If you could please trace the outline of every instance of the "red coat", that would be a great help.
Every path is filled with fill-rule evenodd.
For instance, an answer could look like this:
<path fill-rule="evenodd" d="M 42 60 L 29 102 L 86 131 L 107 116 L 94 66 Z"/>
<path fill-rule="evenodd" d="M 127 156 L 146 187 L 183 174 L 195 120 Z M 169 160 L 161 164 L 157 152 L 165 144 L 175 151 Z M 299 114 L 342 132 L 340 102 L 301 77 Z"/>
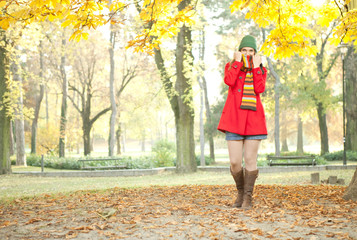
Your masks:
<path fill-rule="evenodd" d="M 223 109 L 220 121 L 217 129 L 223 132 L 227 131 L 241 135 L 262 135 L 267 134 L 266 121 L 263 107 L 261 102 L 260 95 L 265 89 L 267 71 L 264 67 L 264 75 L 259 67 L 252 70 L 253 76 L 254 90 L 256 94 L 257 102 L 256 111 L 244 109 L 240 109 L 242 99 L 244 82 L 246 73 L 240 70 L 243 65 L 242 62 L 235 61 L 232 65 L 232 69 L 228 70 L 230 63 L 226 63 L 224 81 L 229 87 L 227 99 Z"/>

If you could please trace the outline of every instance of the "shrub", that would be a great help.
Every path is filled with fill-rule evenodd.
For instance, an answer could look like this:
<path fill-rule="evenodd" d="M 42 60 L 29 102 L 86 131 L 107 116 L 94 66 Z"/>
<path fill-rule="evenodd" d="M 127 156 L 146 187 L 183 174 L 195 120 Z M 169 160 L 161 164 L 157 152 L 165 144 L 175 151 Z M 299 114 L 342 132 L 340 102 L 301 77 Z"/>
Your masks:
<path fill-rule="evenodd" d="M 207 166 L 212 164 L 213 160 L 213 159 L 208 156 L 205 156 L 205 165 Z M 202 165 L 201 164 L 201 157 L 200 155 L 196 155 L 195 157 L 197 165 L 198 166 Z"/>
<path fill-rule="evenodd" d="M 71 158 L 60 158 L 53 156 L 47 156 L 45 157 L 44 158 L 44 167 L 58 169 L 70 169 L 74 170 L 76 169 L 80 169 L 80 165 L 78 161 L 77 160 L 79 159 Z M 32 166 L 36 166 L 40 167 L 41 165 L 41 161 L 42 157 L 38 155 L 34 155 L 32 154 L 28 156 L 27 157 L 27 165 Z"/>
<path fill-rule="evenodd" d="M 328 161 L 342 161 L 343 159 L 343 150 L 334 152 L 330 153 L 327 153 L 323 155 L 323 158 L 327 160 Z M 357 152 L 351 151 L 346 151 L 346 159 L 350 161 L 357 161 Z"/>
<path fill-rule="evenodd" d="M 315 161 L 316 159 L 316 164 L 319 165 L 325 165 L 327 162 L 324 158 L 320 156 L 316 156 Z"/>
<path fill-rule="evenodd" d="M 77 160 L 82 159 L 94 159 L 94 157 L 76 158 L 60 158 L 53 156 L 45 156 L 44 159 L 44 167 L 48 168 L 61 169 L 76 170 L 80 169 L 82 164 Z M 149 169 L 155 167 L 154 161 L 152 156 L 142 156 L 133 158 L 125 156 L 126 157 L 111 157 L 114 159 L 119 159 L 118 162 L 119 165 L 126 165 L 128 169 Z M 41 167 L 41 156 L 35 155 L 28 155 L 27 158 L 27 166 L 34 166 Z M 111 166 L 112 162 L 108 161 L 95 161 L 86 163 L 86 166 Z M 95 159 L 100 159 L 102 158 L 108 159 L 108 157 L 96 157 Z"/>
<path fill-rule="evenodd" d="M 152 148 L 152 152 L 154 153 L 153 158 L 153 162 L 155 167 L 163 167 L 174 166 L 174 158 L 176 150 L 175 145 L 175 143 L 167 141 L 168 140 L 161 140 L 156 142 L 155 142 L 153 147 Z"/>

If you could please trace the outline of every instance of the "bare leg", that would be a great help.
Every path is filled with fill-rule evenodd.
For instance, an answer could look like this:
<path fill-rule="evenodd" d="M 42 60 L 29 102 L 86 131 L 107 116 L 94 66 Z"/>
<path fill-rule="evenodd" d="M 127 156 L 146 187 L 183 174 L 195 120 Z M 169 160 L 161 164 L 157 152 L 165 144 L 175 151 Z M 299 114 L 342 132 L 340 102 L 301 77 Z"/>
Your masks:
<path fill-rule="evenodd" d="M 258 151 L 260 143 L 261 140 L 244 140 L 244 154 L 245 168 L 246 170 L 251 171 L 257 170 L 257 161 Z"/>
<path fill-rule="evenodd" d="M 242 168 L 243 149 L 243 140 L 238 141 L 231 140 L 227 141 L 231 168 L 231 170 L 234 174 L 235 173 L 239 172 Z"/>

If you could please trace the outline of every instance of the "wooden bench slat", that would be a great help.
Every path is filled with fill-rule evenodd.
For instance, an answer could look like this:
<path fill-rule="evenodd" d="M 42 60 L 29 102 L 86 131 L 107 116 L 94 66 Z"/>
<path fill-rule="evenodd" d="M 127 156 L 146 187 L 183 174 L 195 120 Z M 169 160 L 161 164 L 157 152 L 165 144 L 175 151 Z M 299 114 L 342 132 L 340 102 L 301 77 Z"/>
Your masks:
<path fill-rule="evenodd" d="M 122 169 L 126 168 L 128 166 L 87 166 L 89 167 L 84 167 L 81 169 L 88 169 L 86 170 L 93 169 L 111 169 L 115 168 Z"/>
<path fill-rule="evenodd" d="M 276 166 L 281 165 L 279 166 L 290 165 L 290 166 L 297 165 L 316 165 L 315 157 L 314 155 L 308 156 L 270 156 L 268 155 L 266 159 L 267 159 L 269 167 L 270 166 Z M 276 162 L 274 161 L 279 161 L 281 160 L 287 160 L 288 162 Z M 289 162 L 291 161 L 293 161 L 294 162 Z M 299 161 L 301 162 L 296 162 Z"/>
<path fill-rule="evenodd" d="M 82 162 L 98 161 L 118 161 L 122 159 L 80 159 L 77 161 Z"/>
<path fill-rule="evenodd" d="M 113 168 L 119 169 L 123 169 L 127 168 L 127 165 L 118 165 L 118 161 L 123 160 L 121 159 L 104 158 L 102 159 L 80 159 L 77 161 L 82 163 L 81 169 L 85 170 L 96 169 L 115 169 Z M 113 162 L 111 161 L 115 161 L 114 165 L 110 166 L 85 166 L 85 163 L 92 162 Z"/>
<path fill-rule="evenodd" d="M 280 166 L 289 165 L 293 166 L 302 165 L 317 165 L 313 163 L 270 163 L 270 166 Z"/>

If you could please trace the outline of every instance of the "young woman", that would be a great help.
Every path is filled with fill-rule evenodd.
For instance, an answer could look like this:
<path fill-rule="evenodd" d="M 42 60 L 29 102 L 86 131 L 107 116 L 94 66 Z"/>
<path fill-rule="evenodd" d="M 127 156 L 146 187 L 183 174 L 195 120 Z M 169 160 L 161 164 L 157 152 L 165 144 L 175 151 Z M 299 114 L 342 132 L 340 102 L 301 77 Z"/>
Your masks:
<path fill-rule="evenodd" d="M 267 131 L 264 111 L 260 97 L 260 93 L 264 92 L 267 73 L 267 71 L 262 65 L 261 58 L 257 53 L 256 41 L 254 37 L 246 35 L 242 40 L 239 46 L 238 51 L 234 53 L 234 58 L 231 62 L 226 64 L 225 71 L 224 81 L 229 87 L 227 99 L 219 122 L 218 129 L 226 134 L 230 161 L 230 170 L 236 185 L 238 191 L 238 195 L 233 205 L 235 207 L 249 208 L 252 204 L 252 197 L 255 181 L 258 176 L 257 162 L 257 158 L 260 141 L 267 138 Z M 243 157 L 244 155 L 245 169 L 242 168 Z"/>

